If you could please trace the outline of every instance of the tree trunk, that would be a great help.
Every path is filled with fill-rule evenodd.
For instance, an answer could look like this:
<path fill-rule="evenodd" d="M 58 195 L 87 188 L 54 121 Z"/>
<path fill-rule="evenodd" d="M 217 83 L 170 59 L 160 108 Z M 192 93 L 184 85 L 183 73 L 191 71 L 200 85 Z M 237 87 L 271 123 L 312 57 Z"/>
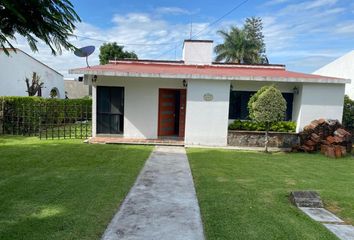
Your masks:
<path fill-rule="evenodd" d="M 269 133 L 268 135 L 269 131 L 269 125 L 271 124 L 267 123 L 264 125 L 266 126 L 265 137 L 265 152 L 268 153 L 268 149 L 269 137 Z"/>

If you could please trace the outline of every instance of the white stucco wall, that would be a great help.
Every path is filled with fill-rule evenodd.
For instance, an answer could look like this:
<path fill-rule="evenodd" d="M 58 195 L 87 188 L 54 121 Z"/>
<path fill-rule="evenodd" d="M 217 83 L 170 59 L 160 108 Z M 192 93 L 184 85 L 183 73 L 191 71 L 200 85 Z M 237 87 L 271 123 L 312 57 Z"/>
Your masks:
<path fill-rule="evenodd" d="M 343 84 L 303 84 L 300 90 L 297 101 L 297 107 L 299 102 L 300 104 L 299 108 L 297 112 L 297 132 L 301 131 L 303 127 L 310 123 L 313 120 L 321 118 L 330 119 L 337 119 L 340 121 L 342 120 L 345 85 Z"/>
<path fill-rule="evenodd" d="M 102 76 L 98 77 L 96 85 L 103 86 L 115 86 L 124 87 L 124 125 L 123 136 L 127 138 L 141 138 L 156 139 L 158 131 L 158 100 L 159 88 L 183 89 L 183 84 L 181 80 L 167 79 L 144 79 L 128 78 L 106 77 Z M 96 108 L 96 89 L 94 86 L 92 90 L 93 106 L 93 117 L 95 116 Z M 93 130 L 93 136 L 96 136 L 96 118 L 93 118 L 94 125 Z"/>
<path fill-rule="evenodd" d="M 227 130 L 229 122 L 228 116 L 229 106 L 230 81 L 224 80 L 217 81 L 209 80 L 188 80 L 185 135 L 185 145 L 227 146 Z M 124 87 L 125 91 L 124 114 L 124 131 L 123 136 L 127 138 L 148 138 L 153 139 L 157 138 L 158 126 L 158 98 L 159 88 L 183 89 L 183 85 L 181 79 L 162 79 L 113 77 L 103 76 L 99 76 L 96 85 L 105 86 L 117 86 Z M 299 131 L 313 120 L 318 118 L 337 119 L 342 120 L 344 84 L 323 84 L 307 83 L 303 84 L 295 83 L 276 83 L 276 86 L 283 92 L 292 92 L 295 85 L 299 90 L 299 94 L 294 94 L 293 111 L 293 121 L 297 121 L 297 131 Z M 256 91 L 265 84 L 260 82 L 232 81 L 233 87 L 239 90 Z M 96 89 L 94 86 L 92 90 L 93 104 L 93 136 L 96 136 Z M 214 97 L 211 101 L 206 101 L 203 96 L 208 93 Z"/>
<path fill-rule="evenodd" d="M 186 65 L 187 64 L 199 64 L 203 65 L 210 64 L 212 63 L 213 55 L 213 42 L 209 41 L 205 42 L 206 41 L 191 40 L 187 40 L 184 42 L 183 49 L 183 59 Z"/>
<path fill-rule="evenodd" d="M 15 53 L 12 51 L 10 51 L 11 56 L 7 56 L 1 49 L 0 52 L 0 96 L 28 96 L 26 84 L 25 79 L 26 77 L 31 80 L 33 72 L 35 72 L 41 77 L 41 81 L 44 82 L 44 87 L 42 90 L 42 97 L 50 97 L 50 91 L 52 88 L 56 88 L 59 90 L 59 94 L 61 98 L 65 98 L 64 87 L 64 83 L 63 76 L 55 71 L 46 66 L 27 55 L 19 50 Z"/>
<path fill-rule="evenodd" d="M 187 99 L 185 141 L 185 145 L 198 145 L 221 146 L 227 146 L 228 113 L 229 109 L 229 101 L 230 81 L 221 81 L 199 80 L 192 80 L 188 82 Z M 205 101 L 203 96 L 208 93 L 214 97 L 211 101 Z"/>
<path fill-rule="evenodd" d="M 299 92 L 297 93 L 299 94 L 294 94 L 293 105 L 292 121 L 296 122 L 296 132 L 299 132 L 301 130 L 299 122 L 300 122 L 300 117 L 301 107 L 302 101 L 301 103 L 302 97 L 302 92 L 303 86 L 302 84 L 297 87 Z"/>
<path fill-rule="evenodd" d="M 354 99 L 354 51 L 352 51 L 315 71 L 314 74 L 317 74 L 327 76 L 340 78 L 351 79 L 351 83 L 350 84 L 346 84 L 345 93 L 352 99 Z"/>
<path fill-rule="evenodd" d="M 96 137 L 97 129 L 97 97 L 97 89 L 95 85 L 92 85 L 92 137 Z"/>

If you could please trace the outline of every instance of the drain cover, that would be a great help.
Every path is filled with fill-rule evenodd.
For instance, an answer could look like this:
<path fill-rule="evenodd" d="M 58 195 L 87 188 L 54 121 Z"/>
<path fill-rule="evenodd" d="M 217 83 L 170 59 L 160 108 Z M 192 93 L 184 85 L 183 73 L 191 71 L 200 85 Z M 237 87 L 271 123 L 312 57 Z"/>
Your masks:
<path fill-rule="evenodd" d="M 298 207 L 302 207 L 319 208 L 323 208 L 323 204 L 321 199 L 318 193 L 314 191 L 294 191 L 290 193 L 290 201 L 295 205 Z"/>

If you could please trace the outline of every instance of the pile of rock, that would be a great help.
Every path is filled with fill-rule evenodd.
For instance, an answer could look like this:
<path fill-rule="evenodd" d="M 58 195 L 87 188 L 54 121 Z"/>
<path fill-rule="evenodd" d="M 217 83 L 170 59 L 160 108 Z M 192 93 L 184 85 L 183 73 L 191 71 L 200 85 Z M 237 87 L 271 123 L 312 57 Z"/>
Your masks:
<path fill-rule="evenodd" d="M 352 151 L 352 137 L 350 133 L 344 129 L 338 120 L 331 120 L 320 119 L 312 121 L 309 125 L 304 127 L 303 131 L 299 133 L 300 141 L 300 145 L 297 150 L 308 152 L 313 152 L 320 151 L 325 155 L 329 157 L 340 157 L 344 156 Z"/>

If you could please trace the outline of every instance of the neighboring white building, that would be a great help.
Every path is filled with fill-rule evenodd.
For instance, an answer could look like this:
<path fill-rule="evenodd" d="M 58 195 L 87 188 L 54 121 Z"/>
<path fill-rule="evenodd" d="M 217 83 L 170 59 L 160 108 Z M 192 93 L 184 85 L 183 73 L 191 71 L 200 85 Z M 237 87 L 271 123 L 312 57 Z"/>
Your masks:
<path fill-rule="evenodd" d="M 42 88 L 42 97 L 50 97 L 50 92 L 53 88 L 58 92 L 58 97 L 63 98 L 65 97 L 64 90 L 64 86 L 63 75 L 19 49 L 16 49 L 16 53 L 13 49 L 7 49 L 10 54 L 8 57 L 0 47 L 0 96 L 28 96 L 26 84 L 25 79 L 29 78 L 31 81 L 33 72 L 35 72 L 39 75 L 41 80 L 44 84 L 44 88 Z"/>
<path fill-rule="evenodd" d="M 314 74 L 318 74 L 328 76 L 340 78 L 351 79 L 351 84 L 347 84 L 345 90 L 345 94 L 346 94 L 352 99 L 354 99 L 354 50 L 340 57 L 326 65 L 315 71 Z"/>
<path fill-rule="evenodd" d="M 152 139 L 176 137 L 184 141 L 186 145 L 227 146 L 228 123 L 233 119 L 244 119 L 247 115 L 247 104 L 251 95 L 265 85 L 274 84 L 280 89 L 287 101 L 287 119 L 297 122 L 297 132 L 316 118 L 342 119 L 344 91 L 345 85 L 350 80 L 287 71 L 284 65 L 252 65 L 212 63 L 212 41 L 187 40 L 184 45 L 183 56 L 183 61 L 130 60 L 112 61 L 109 64 L 70 70 L 72 74 L 84 74 L 84 80 L 86 84 L 92 85 L 93 111 L 93 137 L 107 135 L 138 139 Z"/>

